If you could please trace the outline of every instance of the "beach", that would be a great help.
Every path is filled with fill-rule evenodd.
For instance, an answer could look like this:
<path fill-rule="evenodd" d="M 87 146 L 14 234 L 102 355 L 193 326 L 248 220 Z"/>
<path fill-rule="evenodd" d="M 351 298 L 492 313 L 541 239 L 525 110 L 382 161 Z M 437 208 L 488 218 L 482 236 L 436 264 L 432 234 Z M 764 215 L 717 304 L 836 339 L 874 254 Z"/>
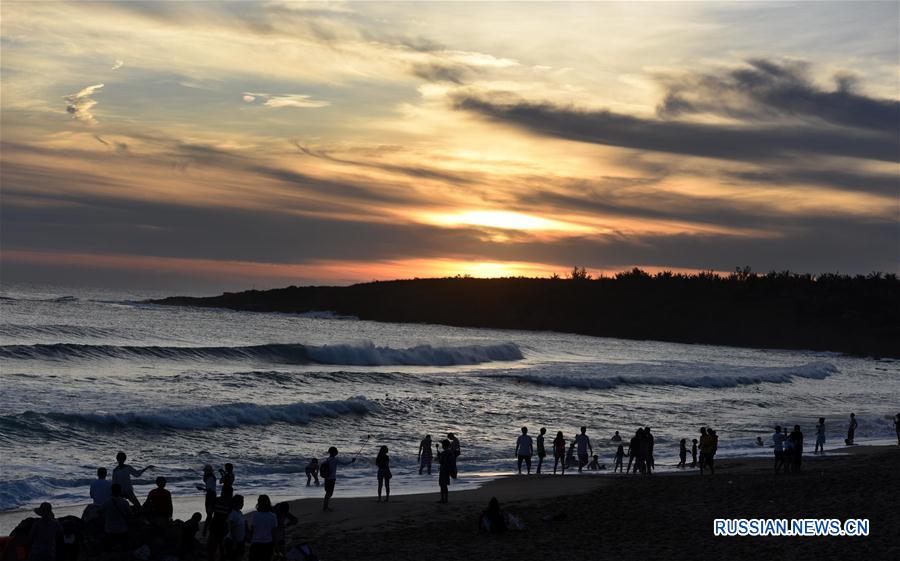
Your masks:
<path fill-rule="evenodd" d="M 321 501 L 310 499 L 293 501 L 290 510 L 301 521 L 289 531 L 289 543 L 309 542 L 320 559 L 327 560 L 502 559 L 542 558 L 577 559 L 639 558 L 656 559 L 757 559 L 767 556 L 779 559 L 900 559 L 900 448 L 893 446 L 858 446 L 823 456 L 805 455 L 803 473 L 774 476 L 769 458 L 736 459 L 719 461 L 715 476 L 700 476 L 696 470 L 649 476 L 510 476 L 491 481 L 476 490 L 451 492 L 449 505 L 437 505 L 437 484 L 433 494 L 400 496 L 379 505 L 374 497 L 341 499 L 339 481 L 332 512 L 321 513 Z M 872 527 L 868 537 L 713 537 L 713 520 L 717 518 L 868 518 Z M 495 495 L 504 510 L 522 519 L 527 529 L 496 536 L 477 534 L 477 517 Z M 543 518 L 562 514 L 566 517 L 552 521 Z"/>

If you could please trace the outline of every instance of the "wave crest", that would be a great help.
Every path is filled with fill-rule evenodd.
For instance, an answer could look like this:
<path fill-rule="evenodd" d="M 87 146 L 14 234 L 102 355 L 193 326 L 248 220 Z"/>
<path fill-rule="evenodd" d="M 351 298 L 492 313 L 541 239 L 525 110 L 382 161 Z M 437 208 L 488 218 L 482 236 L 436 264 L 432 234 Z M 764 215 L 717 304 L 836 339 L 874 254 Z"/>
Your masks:
<path fill-rule="evenodd" d="M 0 346 L 0 358 L 26 360 L 111 359 L 135 359 L 144 358 L 178 360 L 219 360 L 262 361 L 286 364 L 307 364 L 312 363 L 336 365 L 371 366 L 444 366 L 477 364 L 487 362 L 520 360 L 524 357 L 519 347 L 512 343 L 489 345 L 473 345 L 453 347 L 436 347 L 424 345 L 403 349 L 376 346 L 372 343 L 353 345 L 340 344 L 317 346 L 298 344 L 271 344 L 250 346 L 218 347 L 128 346 L 59 343 L 55 344 L 14 345 Z"/>

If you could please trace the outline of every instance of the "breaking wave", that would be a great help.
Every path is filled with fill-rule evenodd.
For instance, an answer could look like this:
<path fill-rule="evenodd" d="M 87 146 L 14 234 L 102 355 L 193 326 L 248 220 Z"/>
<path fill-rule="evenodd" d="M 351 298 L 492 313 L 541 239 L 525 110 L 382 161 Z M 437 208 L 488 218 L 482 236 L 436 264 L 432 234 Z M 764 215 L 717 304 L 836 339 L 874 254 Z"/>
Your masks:
<path fill-rule="evenodd" d="M 674 363 L 663 364 L 594 364 L 576 369 L 568 374 L 559 374 L 536 371 L 517 371 L 491 372 L 479 375 L 486 377 L 504 379 L 539 385 L 563 388 L 594 389 L 610 389 L 625 385 L 678 386 L 705 388 L 726 388 L 764 383 L 789 383 L 795 378 L 823 379 L 839 371 L 831 363 L 815 362 L 797 366 L 779 367 L 726 365 L 699 363 Z"/>
<path fill-rule="evenodd" d="M 436 347 L 425 345 L 404 349 L 377 346 L 373 344 L 312 346 L 300 344 L 271 344 L 250 346 L 190 347 L 156 346 L 125 346 L 60 343 L 56 344 L 13 345 L 0 346 L 0 358 L 25 360 L 29 359 L 50 360 L 85 359 L 137 359 L 144 358 L 178 360 L 220 360 L 261 361 L 286 364 L 316 364 L 370 366 L 390 365 L 433 366 L 467 365 L 498 361 L 512 361 L 524 358 L 519 347 L 511 343 L 488 345 L 475 345 L 452 347 Z"/>

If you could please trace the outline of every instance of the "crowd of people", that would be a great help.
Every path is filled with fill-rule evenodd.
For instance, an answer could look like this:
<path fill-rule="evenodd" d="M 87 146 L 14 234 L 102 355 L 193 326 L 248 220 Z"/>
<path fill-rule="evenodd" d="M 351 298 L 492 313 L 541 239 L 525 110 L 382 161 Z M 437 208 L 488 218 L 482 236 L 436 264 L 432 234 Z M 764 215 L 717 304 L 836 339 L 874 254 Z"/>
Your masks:
<path fill-rule="evenodd" d="M 173 504 L 166 478 L 160 475 L 142 503 L 137 496 L 131 479 L 156 469 L 152 464 L 140 469 L 128 464 L 125 452 L 118 452 L 111 478 L 106 467 L 97 468 L 97 478 L 89 484 L 91 501 L 80 520 L 72 516 L 56 521 L 50 503 L 42 503 L 35 511 L 39 518 L 25 520 L 11 537 L 20 538 L 30 547 L 30 561 L 55 561 L 59 558 L 76 559 L 80 546 L 106 559 L 131 558 L 136 549 L 146 548 L 146 558 L 192 559 L 204 550 L 206 560 L 243 560 L 246 547 L 251 561 L 270 561 L 275 553 L 286 554 L 285 528 L 298 522 L 286 501 L 273 505 L 268 495 L 259 495 L 254 513 L 244 516 L 244 496 L 235 493 L 236 475 L 234 465 L 226 462 L 219 470 L 205 464 L 197 489 L 204 493 L 205 519 L 198 511 L 185 521 L 173 519 Z M 440 504 L 449 502 L 449 481 L 458 477 L 457 462 L 461 454 L 461 443 L 454 433 L 450 433 L 436 445 L 428 434 L 420 442 L 417 455 L 418 473 L 431 475 L 433 461 L 437 458 Z M 619 430 L 608 440 L 616 449 L 613 459 L 613 472 L 650 475 L 655 469 L 654 440 L 650 427 L 640 427 L 629 440 L 627 451 Z M 569 444 L 560 430 L 550 444 L 554 461 L 552 474 L 564 475 L 567 469 L 604 470 L 583 425 Z M 719 440 L 715 429 L 701 426 L 699 437 L 692 439 L 689 452 L 687 438 L 680 439 L 678 468 L 699 468 L 699 474 L 714 473 Z M 778 425 L 772 435 L 776 474 L 801 472 L 805 438 L 798 424 L 791 431 Z M 306 486 L 324 484 L 323 512 L 331 510 L 330 502 L 335 490 L 339 466 L 353 464 L 358 457 L 340 460 L 338 448 L 331 446 L 325 459 L 312 458 L 305 468 Z M 545 441 L 547 427 L 541 427 L 535 443 L 526 427 L 521 427 L 514 449 L 518 474 L 531 474 L 533 456 L 537 455 L 536 474 L 541 474 L 547 451 Z M 375 460 L 378 501 L 390 501 L 391 461 L 388 446 L 380 446 Z M 493 534 L 503 527 L 494 504 L 484 514 L 481 524 Z M 818 418 L 814 454 L 823 454 L 826 440 L 825 418 Z M 851 412 L 845 444 L 852 446 L 859 423 Z M 893 418 L 900 446 L 900 413 Z M 65 555 L 57 556 L 57 544 L 62 544 Z M 197 538 L 198 533 L 206 539 L 203 546 Z M 756 446 L 764 446 L 762 438 L 757 437 Z M 297 559 L 315 559 L 311 554 Z M 307 545 L 297 551 L 310 552 Z"/>

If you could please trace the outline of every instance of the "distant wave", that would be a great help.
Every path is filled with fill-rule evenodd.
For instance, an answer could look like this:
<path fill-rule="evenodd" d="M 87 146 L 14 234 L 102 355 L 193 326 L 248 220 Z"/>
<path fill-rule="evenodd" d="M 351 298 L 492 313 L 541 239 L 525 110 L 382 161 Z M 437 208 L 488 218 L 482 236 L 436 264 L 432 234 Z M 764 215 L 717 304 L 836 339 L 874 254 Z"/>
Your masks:
<path fill-rule="evenodd" d="M 78 302 L 79 298 L 66 295 L 68 296 L 64 296 L 45 298 L 18 298 L 6 296 L 0 296 L 0 300 L 14 302 L 18 301 L 25 302 L 39 302 L 62 303 L 67 303 Z"/>
<path fill-rule="evenodd" d="M 822 362 L 814 362 L 798 366 L 777 367 L 679 363 L 663 364 L 605 364 L 591 365 L 590 369 L 580 368 L 578 372 L 563 375 L 543 372 L 523 371 L 489 372 L 480 376 L 503 379 L 539 385 L 563 388 L 596 389 L 610 389 L 625 385 L 683 386 L 688 387 L 725 388 L 764 383 L 789 383 L 794 378 L 823 379 L 839 371 L 833 364 Z"/>
<path fill-rule="evenodd" d="M 14 324 L 0 324 L 0 335 L 16 337 L 20 336 L 39 335 L 85 337 L 106 337 L 113 336 L 117 334 L 116 330 L 100 327 L 56 324 L 36 325 Z"/>
<path fill-rule="evenodd" d="M 0 358 L 27 360 L 107 359 L 114 358 L 124 359 L 147 358 L 177 360 L 219 360 L 262 361 L 287 364 L 322 364 L 368 366 L 391 365 L 435 366 L 466 365 L 497 361 L 512 361 L 524 358 L 520 349 L 513 343 L 480 346 L 438 347 L 424 345 L 403 349 L 376 346 L 372 344 L 311 346 L 300 344 L 272 344 L 249 346 L 223 347 L 122 346 L 60 343 L 56 344 L 12 345 L 0 346 Z"/>
<path fill-rule="evenodd" d="M 196 430 L 253 425 L 268 425 L 280 422 L 295 424 L 306 424 L 316 417 L 332 418 L 352 414 L 365 414 L 378 409 L 378 405 L 361 396 L 346 400 L 309 402 L 299 402 L 287 404 L 261 405 L 250 403 L 230 403 L 203 407 L 133 411 L 120 413 L 70 413 L 50 412 L 40 413 L 29 411 L 15 415 L 0 416 L 0 428 L 21 426 L 25 424 L 32 426 L 50 426 L 59 423 L 89 426 L 97 430 L 111 430 L 128 428 Z"/>

